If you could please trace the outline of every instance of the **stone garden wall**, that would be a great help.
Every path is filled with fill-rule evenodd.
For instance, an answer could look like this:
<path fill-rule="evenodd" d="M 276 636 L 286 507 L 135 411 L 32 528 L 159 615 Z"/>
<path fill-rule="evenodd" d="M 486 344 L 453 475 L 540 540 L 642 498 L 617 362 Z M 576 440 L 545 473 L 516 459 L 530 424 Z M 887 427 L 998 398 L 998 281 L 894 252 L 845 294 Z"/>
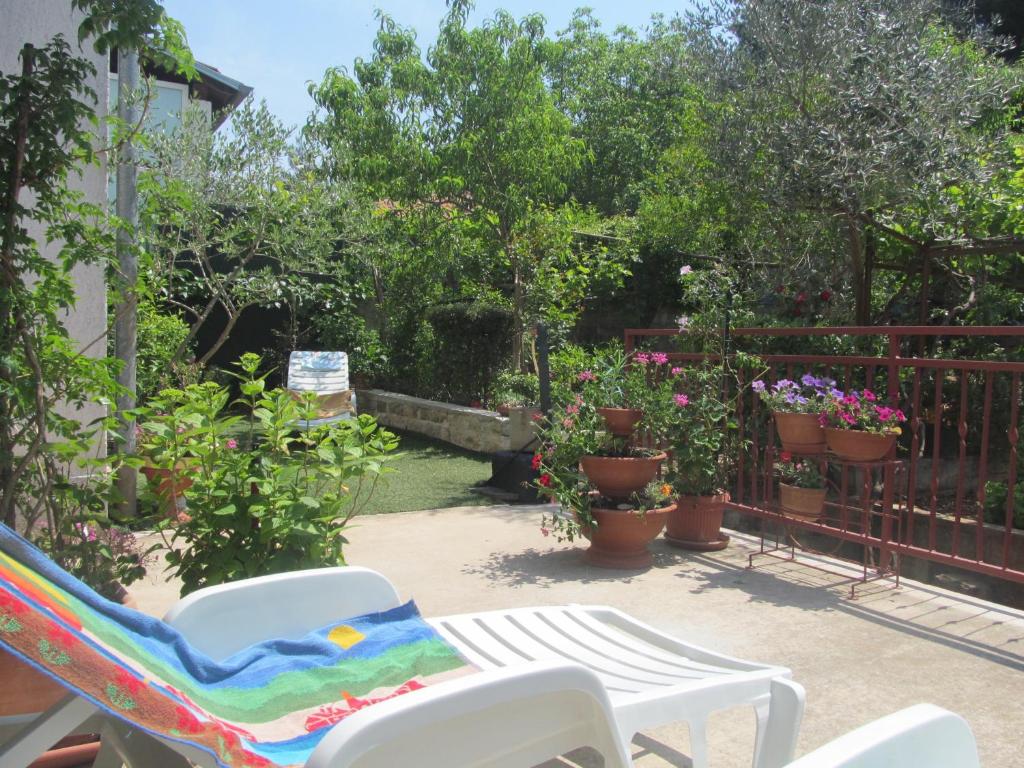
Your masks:
<path fill-rule="evenodd" d="M 423 399 L 401 394 L 374 389 L 357 391 L 358 411 L 375 416 L 380 424 L 388 427 L 414 432 L 450 443 L 469 450 L 485 453 L 522 449 L 532 440 L 534 427 L 531 417 L 532 409 L 514 408 L 506 418 L 495 412 Z"/>

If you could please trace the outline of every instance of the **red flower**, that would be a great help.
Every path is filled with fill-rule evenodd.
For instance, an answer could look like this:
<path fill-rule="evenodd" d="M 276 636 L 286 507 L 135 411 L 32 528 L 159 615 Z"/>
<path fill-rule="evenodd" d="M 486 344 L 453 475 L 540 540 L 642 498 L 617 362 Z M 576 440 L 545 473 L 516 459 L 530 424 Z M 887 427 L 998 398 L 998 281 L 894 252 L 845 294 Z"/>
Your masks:
<path fill-rule="evenodd" d="M 780 454 L 780 459 L 785 462 L 788 462 L 792 460 L 792 456 L 791 452 L 787 451 L 782 451 Z"/>
<path fill-rule="evenodd" d="M 69 649 L 77 640 L 74 635 L 59 625 L 53 624 L 48 627 L 47 633 L 51 642 L 55 645 L 65 650 Z"/>
<path fill-rule="evenodd" d="M 139 679 L 126 670 L 119 668 L 115 670 L 115 682 L 118 687 L 123 689 L 134 695 L 141 691 L 145 686 L 144 682 Z"/>
<path fill-rule="evenodd" d="M 540 468 L 542 460 L 542 456 L 539 452 L 532 457 L 531 463 L 531 467 L 533 470 L 537 470 Z"/>
<path fill-rule="evenodd" d="M 546 473 L 539 478 L 539 484 L 545 487 L 550 487 L 552 483 L 552 478 L 550 474 Z"/>
<path fill-rule="evenodd" d="M 800 291 L 795 298 L 796 303 L 804 303 L 807 299 L 807 295 L 805 291 Z"/>
<path fill-rule="evenodd" d="M 176 729 L 183 733 L 192 734 L 199 733 L 202 729 L 202 725 L 196 716 L 188 708 L 178 705 L 175 710 L 176 720 Z"/>
<path fill-rule="evenodd" d="M 823 290 L 820 294 L 820 299 L 826 302 L 830 300 L 832 296 L 831 292 L 827 290 Z"/>

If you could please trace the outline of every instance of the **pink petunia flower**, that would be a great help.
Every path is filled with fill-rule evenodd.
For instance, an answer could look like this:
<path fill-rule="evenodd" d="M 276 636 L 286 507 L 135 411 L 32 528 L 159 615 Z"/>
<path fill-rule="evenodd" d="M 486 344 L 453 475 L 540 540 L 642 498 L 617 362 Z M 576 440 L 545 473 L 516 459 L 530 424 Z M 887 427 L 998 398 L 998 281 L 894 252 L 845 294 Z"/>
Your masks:
<path fill-rule="evenodd" d="M 226 447 L 229 449 L 236 449 L 238 446 L 237 440 L 233 438 L 229 438 L 226 442 Z"/>
<path fill-rule="evenodd" d="M 865 389 L 862 392 L 862 397 L 869 402 L 873 402 L 877 400 L 876 396 L 871 390 Z"/>
<path fill-rule="evenodd" d="M 680 407 L 686 407 L 689 403 L 689 397 L 685 394 L 676 394 L 674 397 L 675 404 Z"/>

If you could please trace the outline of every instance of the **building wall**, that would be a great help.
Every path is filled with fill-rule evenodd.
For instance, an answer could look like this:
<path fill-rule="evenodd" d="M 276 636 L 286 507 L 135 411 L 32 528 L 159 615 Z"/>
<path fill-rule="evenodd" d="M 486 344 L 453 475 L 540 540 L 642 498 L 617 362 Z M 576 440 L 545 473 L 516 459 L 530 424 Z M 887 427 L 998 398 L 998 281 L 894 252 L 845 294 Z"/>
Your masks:
<path fill-rule="evenodd" d="M 106 116 L 108 100 L 108 65 L 106 55 L 97 54 L 87 42 L 78 47 L 78 30 L 81 14 L 72 10 L 69 0 L 0 0 L 0 71 L 6 74 L 21 72 L 19 53 L 25 42 L 41 47 L 58 34 L 62 34 L 75 53 L 91 60 L 96 70 L 89 83 L 98 96 L 98 104 L 92 105 L 101 119 Z M 74 273 L 78 302 L 67 318 L 67 327 L 72 337 L 83 347 L 90 344 L 84 353 L 94 357 L 106 356 L 104 332 L 106 325 L 106 292 L 103 268 L 96 266 L 79 266 Z M 90 203 L 105 204 L 107 195 L 105 158 L 99 164 L 87 167 L 71 177 L 69 186 L 83 193 Z M 105 415 L 101 406 L 89 406 L 78 414 L 81 420 L 88 422 Z M 59 244 L 44 244 L 41 249 L 44 255 L 54 258 L 60 249 Z M 29 231 L 43 244 L 44 234 L 41 227 L 31 225 Z"/>

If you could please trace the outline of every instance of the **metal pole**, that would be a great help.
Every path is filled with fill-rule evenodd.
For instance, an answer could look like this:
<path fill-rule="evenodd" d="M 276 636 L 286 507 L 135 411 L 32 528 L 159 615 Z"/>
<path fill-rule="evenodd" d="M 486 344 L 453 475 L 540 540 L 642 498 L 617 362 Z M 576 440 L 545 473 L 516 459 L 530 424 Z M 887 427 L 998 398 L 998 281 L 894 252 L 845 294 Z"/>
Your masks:
<path fill-rule="evenodd" d="M 550 374 L 549 365 L 548 331 L 546 324 L 540 323 L 537 328 L 538 376 L 539 384 L 541 409 L 545 416 L 549 415 L 551 407 Z"/>
<path fill-rule="evenodd" d="M 130 135 L 119 148 L 116 176 L 117 182 L 115 210 L 124 225 L 117 232 L 117 253 L 122 282 L 119 300 L 115 308 L 115 355 L 124 364 L 117 381 L 127 392 L 116 399 L 119 417 L 120 451 L 132 456 L 136 451 L 135 420 L 121 415 L 135 406 L 137 334 L 137 297 L 135 291 L 138 269 L 134 233 L 138 223 L 136 150 Z M 134 127 L 139 119 L 139 113 L 136 102 L 140 77 L 138 56 L 136 51 L 118 50 L 118 116 L 124 126 Z M 136 516 L 137 507 L 137 477 L 134 468 L 122 466 L 118 474 L 118 488 L 123 500 L 119 511 L 122 517 Z"/>

